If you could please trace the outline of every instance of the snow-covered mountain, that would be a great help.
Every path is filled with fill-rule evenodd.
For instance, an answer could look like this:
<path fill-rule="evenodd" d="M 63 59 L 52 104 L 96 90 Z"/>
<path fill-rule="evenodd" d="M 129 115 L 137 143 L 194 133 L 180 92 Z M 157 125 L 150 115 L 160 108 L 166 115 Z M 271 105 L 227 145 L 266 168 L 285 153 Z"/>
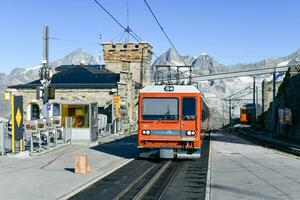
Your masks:
<path fill-rule="evenodd" d="M 193 74 L 208 74 L 234 70 L 254 69 L 256 68 L 273 67 L 282 64 L 293 63 L 296 59 L 300 59 L 300 49 L 284 57 L 265 59 L 258 62 L 247 64 L 238 64 L 231 66 L 226 66 L 220 63 L 210 56 L 206 54 L 201 54 L 198 56 L 186 56 L 178 55 L 175 50 L 169 49 L 156 59 L 151 66 L 153 70 L 155 65 L 163 64 L 174 65 L 191 65 L 193 70 Z M 224 116 L 226 124 L 228 121 L 228 104 L 222 100 L 224 98 L 234 93 L 247 87 L 251 87 L 253 82 L 251 77 L 242 77 L 236 78 L 222 80 L 208 81 L 199 83 L 200 90 L 204 93 L 205 96 L 211 111 L 211 117 L 212 115 L 211 123 L 214 127 L 221 126 L 223 117 L 222 111 L 224 106 L 225 115 Z M 29 68 L 16 68 L 9 74 L 0 73 L 0 96 L 2 96 L 0 99 L 0 117 L 7 118 L 9 113 L 9 103 L 3 100 L 3 93 L 7 86 L 10 85 L 25 83 L 38 79 L 38 73 L 40 66 L 40 65 Z M 79 64 L 84 62 L 86 64 L 97 64 L 96 60 L 88 53 L 82 49 L 77 49 L 64 57 L 56 61 L 50 63 L 50 66 L 54 68 L 60 65 L 67 64 Z M 233 110 L 233 117 L 238 117 L 239 113 L 239 107 L 248 101 L 232 102 Z M 270 76 L 265 75 L 263 76 L 257 77 L 256 82 L 259 87 L 263 79 L 270 80 Z M 247 99 L 252 99 L 252 93 L 247 94 L 242 97 Z M 259 99 L 261 92 L 261 88 L 258 87 Z"/>
<path fill-rule="evenodd" d="M 8 74 L 0 73 L 0 95 L 2 98 L 0 98 L 0 117 L 4 117 L 7 118 L 8 116 L 9 111 L 10 107 L 9 106 L 9 102 L 4 101 L 3 98 L 3 94 L 5 90 L 8 85 L 12 85 L 26 83 L 30 82 L 39 78 L 39 70 L 41 66 L 42 65 L 37 65 L 37 66 L 26 68 L 16 68 L 12 70 L 10 74 Z M 95 64 L 97 63 L 93 56 L 81 48 L 79 48 L 60 59 L 53 62 L 50 62 L 50 67 L 55 68 L 61 65 L 82 64 L 80 63 L 89 64 Z"/>
<path fill-rule="evenodd" d="M 193 71 L 193 75 L 208 74 L 231 71 L 272 67 L 279 65 L 285 65 L 289 63 L 293 63 L 295 60 L 300 59 L 300 49 L 289 55 L 284 57 L 264 59 L 264 60 L 258 62 L 247 64 L 238 64 L 230 66 L 226 66 L 216 61 L 210 56 L 206 54 L 202 54 L 198 56 L 185 56 L 177 55 L 176 51 L 172 49 L 169 49 L 155 60 L 151 68 L 153 70 L 155 65 L 163 64 L 172 65 L 184 65 L 184 64 L 181 58 L 191 62 L 188 63 L 192 66 Z M 239 78 L 233 78 L 229 79 L 199 82 L 199 87 L 206 99 L 210 108 L 212 118 L 211 119 L 211 125 L 214 127 L 218 127 L 222 125 L 223 117 L 223 108 L 225 112 L 224 119 L 225 119 L 224 124 L 228 123 L 228 113 L 229 107 L 228 102 L 223 101 L 224 98 L 248 87 L 252 87 L 253 81 L 252 77 L 241 77 Z M 251 90 L 244 90 L 246 91 L 239 96 L 244 99 L 250 99 L 248 100 L 238 101 L 232 102 L 233 112 L 233 117 L 239 117 L 239 108 L 245 103 L 251 103 L 252 95 Z M 256 77 L 256 83 L 258 87 L 258 103 L 261 103 L 261 86 L 262 80 L 271 80 L 270 75 L 263 75 Z M 282 74 L 277 77 L 282 79 Z"/>

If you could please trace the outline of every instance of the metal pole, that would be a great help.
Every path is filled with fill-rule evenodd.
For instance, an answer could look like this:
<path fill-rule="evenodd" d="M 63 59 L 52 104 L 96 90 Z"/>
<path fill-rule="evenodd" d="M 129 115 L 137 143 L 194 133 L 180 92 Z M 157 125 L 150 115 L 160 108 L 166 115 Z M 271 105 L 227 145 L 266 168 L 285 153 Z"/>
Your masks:
<path fill-rule="evenodd" d="M 255 77 L 253 77 L 253 121 L 256 122 L 256 88 L 255 81 Z"/>
<path fill-rule="evenodd" d="M 48 104 L 48 91 L 49 81 L 47 77 L 49 69 L 48 63 L 49 59 L 48 47 L 49 43 L 48 38 L 48 26 L 45 26 L 43 30 L 44 34 L 43 39 L 43 73 L 43 78 L 44 82 L 43 87 L 44 90 L 43 101 L 44 106 L 47 102 Z M 45 116 L 46 118 L 46 114 L 44 114 Z"/>
<path fill-rule="evenodd" d="M 272 98 L 274 103 L 276 95 L 276 72 L 274 72 L 273 75 L 273 81 L 272 79 L 273 83 L 273 97 Z"/>
<path fill-rule="evenodd" d="M 276 130 L 276 115 L 275 111 L 276 113 L 275 106 L 276 90 L 276 67 L 275 67 L 273 75 L 273 94 L 272 109 L 272 130 L 274 134 Z"/>
<path fill-rule="evenodd" d="M 48 26 L 45 26 L 43 29 L 43 59 L 45 62 L 45 64 L 48 64 L 48 56 L 49 58 L 48 49 L 48 43 L 49 45 L 48 40 Z"/>
<path fill-rule="evenodd" d="M 33 153 L 33 132 L 31 132 L 30 135 L 30 154 L 32 157 Z"/>
<path fill-rule="evenodd" d="M 222 121 L 222 126 L 224 129 L 224 101 L 222 106 L 223 110 Z"/>
<path fill-rule="evenodd" d="M 15 135 L 14 120 L 15 120 L 14 113 L 14 95 L 11 95 L 11 150 L 14 155 L 15 151 Z"/>
<path fill-rule="evenodd" d="M 231 100 L 229 100 L 229 123 L 231 126 L 232 120 L 231 117 L 232 119 L 231 112 Z"/>
<path fill-rule="evenodd" d="M 179 85 L 179 66 L 177 66 L 177 70 L 176 79 L 176 84 Z"/>
<path fill-rule="evenodd" d="M 263 114 L 265 109 L 264 104 L 265 103 L 264 100 L 265 96 L 264 92 L 265 88 L 265 81 L 263 81 L 262 84 L 262 112 Z"/>
<path fill-rule="evenodd" d="M 192 82 L 192 69 L 190 65 L 189 67 L 189 83 L 191 86 Z"/>
<path fill-rule="evenodd" d="M 144 77 L 145 73 L 144 68 L 144 61 L 143 63 L 144 59 L 144 47 L 142 47 L 141 51 L 142 49 L 141 60 L 141 72 L 140 76 L 141 74 L 140 80 L 142 87 L 146 86 L 144 84 Z"/>
<path fill-rule="evenodd" d="M 171 84 L 171 78 L 172 80 L 171 75 L 171 66 L 169 66 L 168 69 L 168 84 Z"/>
<path fill-rule="evenodd" d="M 256 111 L 255 109 L 256 113 L 255 111 L 256 115 L 256 119 L 258 115 L 258 86 L 256 86 Z"/>
<path fill-rule="evenodd" d="M 5 152 L 5 127 L 4 122 L 0 122 L 0 131 L 1 135 L 0 133 L 1 137 L 1 153 L 2 157 L 4 156 Z"/>

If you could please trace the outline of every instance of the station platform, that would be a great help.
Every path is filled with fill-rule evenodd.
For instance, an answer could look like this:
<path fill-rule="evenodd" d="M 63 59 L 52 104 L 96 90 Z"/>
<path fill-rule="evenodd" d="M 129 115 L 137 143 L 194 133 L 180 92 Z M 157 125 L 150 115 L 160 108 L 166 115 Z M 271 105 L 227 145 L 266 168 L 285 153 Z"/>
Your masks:
<path fill-rule="evenodd" d="M 211 137 L 209 170 L 207 199 L 217 200 L 222 199 L 222 200 L 249 199 L 300 199 L 300 175 L 299 171 L 300 167 L 300 158 L 273 150 L 258 146 L 236 136 L 219 131 L 219 132 L 212 133 Z"/>
<path fill-rule="evenodd" d="M 40 155 L 27 158 L 11 157 L 0 157 L 0 191 L 1 195 L 0 199 L 26 199 L 30 200 L 41 199 L 66 199 L 105 176 L 129 162 L 138 155 L 136 148 L 136 135 L 108 135 L 101 138 L 101 145 L 88 146 L 86 145 L 74 145 L 70 144 L 56 150 Z M 74 161 L 75 155 L 88 155 L 92 169 L 91 173 L 82 175 L 74 173 Z"/>

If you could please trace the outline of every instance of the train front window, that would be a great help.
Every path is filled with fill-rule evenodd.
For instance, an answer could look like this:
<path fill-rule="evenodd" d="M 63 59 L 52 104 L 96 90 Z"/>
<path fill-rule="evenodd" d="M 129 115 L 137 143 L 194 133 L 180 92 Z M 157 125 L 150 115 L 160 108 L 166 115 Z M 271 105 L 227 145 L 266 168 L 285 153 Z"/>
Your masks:
<path fill-rule="evenodd" d="M 143 98 L 142 103 L 142 119 L 145 120 L 178 120 L 178 99 L 176 98 Z"/>
<path fill-rule="evenodd" d="M 196 117 L 196 103 L 195 98 L 183 98 L 182 103 L 182 119 L 185 120 L 194 120 Z"/>

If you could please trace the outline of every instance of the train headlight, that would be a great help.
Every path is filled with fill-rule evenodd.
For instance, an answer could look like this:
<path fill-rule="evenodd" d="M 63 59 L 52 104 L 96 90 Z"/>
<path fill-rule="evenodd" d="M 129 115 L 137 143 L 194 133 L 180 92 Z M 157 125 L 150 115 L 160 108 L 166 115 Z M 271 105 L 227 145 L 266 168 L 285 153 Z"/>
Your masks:
<path fill-rule="evenodd" d="M 186 135 L 189 136 L 195 135 L 195 131 L 193 130 L 188 130 L 187 132 L 186 130 Z"/>
<path fill-rule="evenodd" d="M 143 130 L 142 133 L 144 135 L 150 135 L 151 133 L 151 131 L 149 130 Z"/>

